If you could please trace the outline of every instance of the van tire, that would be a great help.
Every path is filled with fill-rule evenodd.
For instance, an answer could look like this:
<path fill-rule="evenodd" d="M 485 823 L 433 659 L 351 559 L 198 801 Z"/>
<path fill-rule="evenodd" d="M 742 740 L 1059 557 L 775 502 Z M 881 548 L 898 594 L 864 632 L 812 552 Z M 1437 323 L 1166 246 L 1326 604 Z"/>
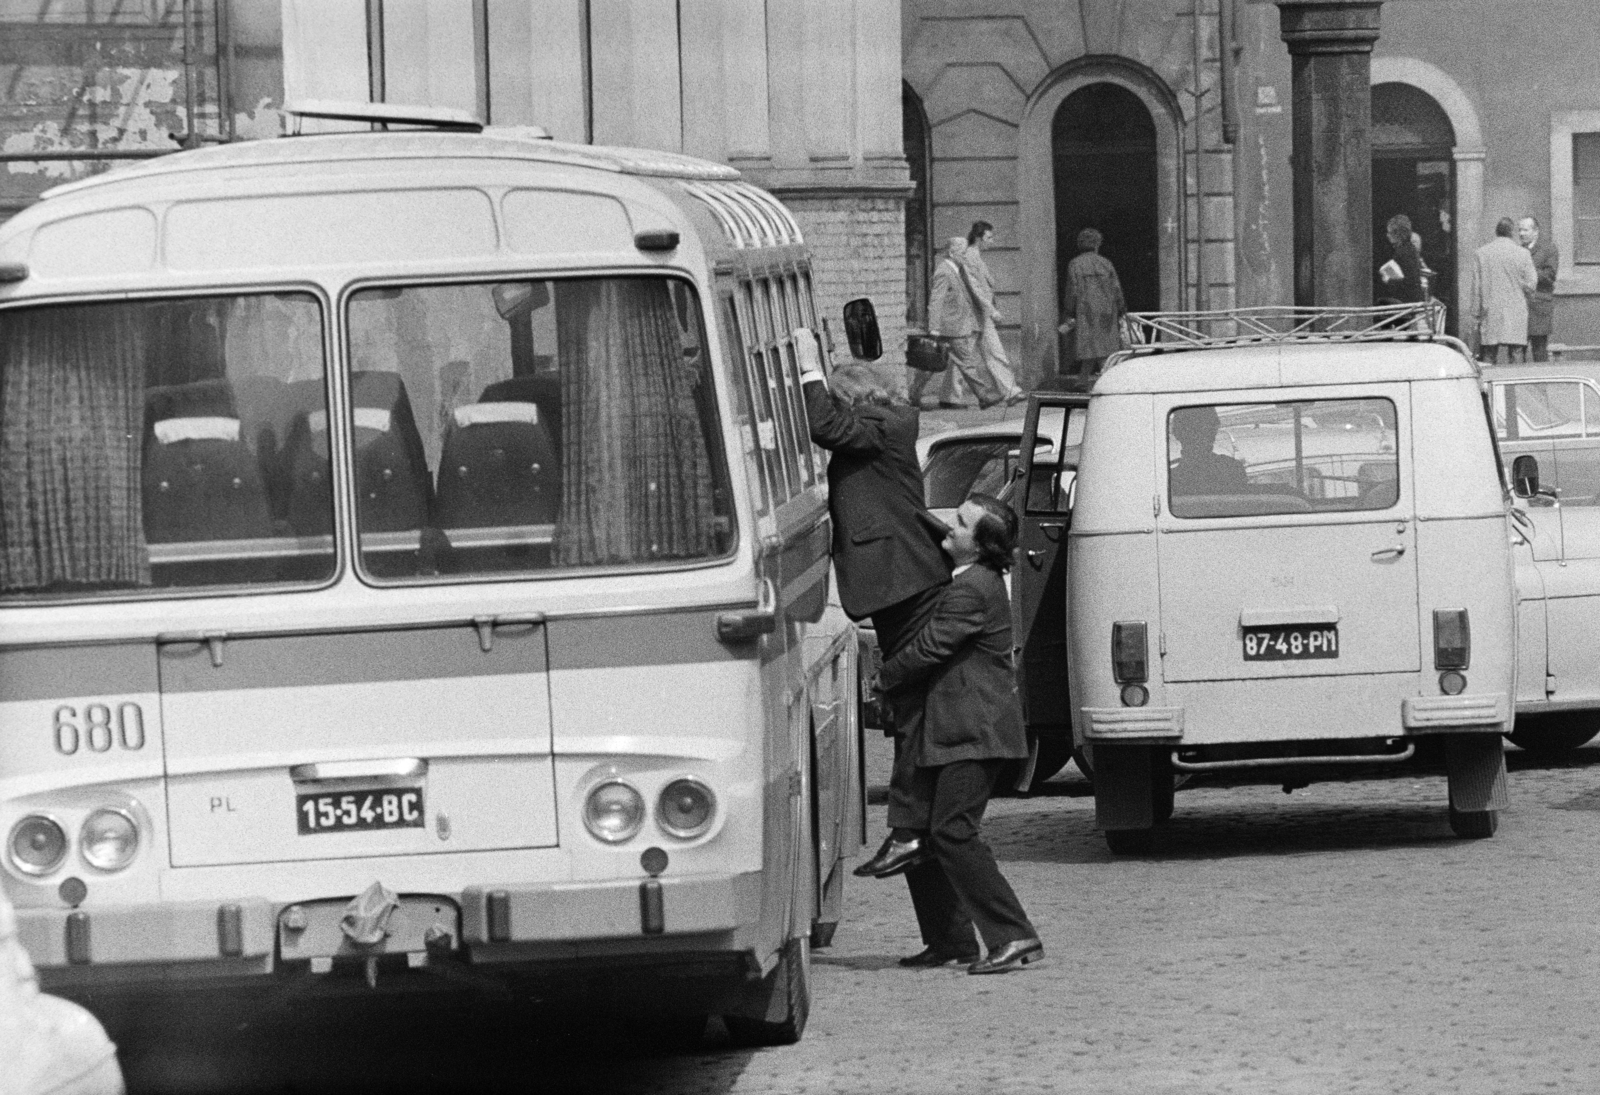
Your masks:
<path fill-rule="evenodd" d="M 747 990 L 740 1012 L 722 1016 L 731 1041 L 740 1047 L 760 1047 L 796 1044 L 801 1039 L 807 1023 L 811 1001 L 809 938 L 801 937 L 789 941 L 784 947 L 779 961 L 772 973 Z"/>
<path fill-rule="evenodd" d="M 1548 756 L 1569 752 L 1586 744 L 1600 732 L 1600 719 L 1592 712 L 1574 712 L 1530 717 L 1519 717 L 1515 728 L 1505 736 L 1514 744 L 1531 753 Z"/>
<path fill-rule="evenodd" d="M 1459 837 L 1466 839 L 1483 839 L 1493 837 L 1498 827 L 1498 810 L 1470 811 L 1458 811 L 1453 807 L 1449 807 L 1449 820 L 1452 831 Z"/>

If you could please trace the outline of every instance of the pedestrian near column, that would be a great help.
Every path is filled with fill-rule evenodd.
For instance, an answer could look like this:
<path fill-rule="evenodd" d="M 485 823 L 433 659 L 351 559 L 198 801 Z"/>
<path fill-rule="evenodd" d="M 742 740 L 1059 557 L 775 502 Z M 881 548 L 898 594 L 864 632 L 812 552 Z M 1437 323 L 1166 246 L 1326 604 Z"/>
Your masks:
<path fill-rule="evenodd" d="M 929 333 L 950 340 L 950 367 L 956 369 L 971 387 L 981 408 L 987 408 L 1003 402 L 1005 395 L 983 364 L 979 346 L 983 331 L 984 314 L 977 293 L 960 262 L 968 244 L 965 237 L 951 237 L 936 267 L 931 285 L 928 311 Z M 909 400 L 914 405 L 920 405 L 921 396 L 931 374 L 918 373 L 909 384 Z"/>
<path fill-rule="evenodd" d="M 853 620 L 871 619 L 884 658 L 897 654 L 931 617 L 940 593 L 950 580 L 950 564 L 941 545 L 948 529 L 926 509 L 923 477 L 916 453 L 920 413 L 882 387 L 863 366 L 836 369 L 830 381 L 819 371 L 806 371 L 801 378 L 812 440 L 833 455 L 828 463 L 829 509 L 833 527 L 832 553 L 842 609 Z M 891 779 L 889 802 L 890 833 L 874 857 L 857 870 L 858 874 L 898 873 L 930 852 L 920 834 L 928 827 L 927 804 L 913 800 L 904 784 Z M 902 739 L 896 735 L 896 754 L 902 751 Z"/>
<path fill-rule="evenodd" d="M 1528 328 L 1528 298 L 1537 286 L 1538 276 L 1530 253 L 1514 240 L 1515 224 L 1509 217 L 1502 217 L 1496 225 L 1496 238 L 1476 250 L 1472 298 L 1480 345 L 1479 358 L 1490 364 L 1524 360 Z"/>
<path fill-rule="evenodd" d="M 1529 300 L 1528 344 L 1531 360 L 1535 362 L 1547 362 L 1549 339 L 1553 331 L 1554 287 L 1558 274 L 1560 258 L 1557 246 L 1543 238 L 1540 221 L 1530 213 L 1518 222 L 1518 237 L 1523 247 L 1527 248 L 1534 265 L 1538 280 Z"/>
<path fill-rule="evenodd" d="M 1090 227 L 1079 232 L 1076 242 L 1079 253 L 1069 263 L 1063 293 L 1061 315 L 1066 317 L 1058 330 L 1075 334 L 1073 354 L 1076 372 L 1090 382 L 1101 373 L 1108 356 L 1122 347 L 1120 319 L 1127 312 L 1120 281 L 1112 263 L 1098 253 L 1104 239 L 1097 229 Z"/>
<path fill-rule="evenodd" d="M 1013 665 L 1010 603 L 1004 580 L 1016 546 L 1018 519 L 1011 507 L 990 496 L 974 493 L 962 504 L 943 546 L 956 565 L 953 580 L 942 592 L 929 622 L 884 664 L 880 683 L 895 705 L 906 737 L 895 771 L 928 806 L 932 858 L 918 863 L 905 872 L 925 949 L 900 961 L 906 967 L 938 967 L 952 961 L 969 961 L 969 974 L 1003 973 L 1044 957 L 1038 935 L 980 833 L 985 807 L 1008 762 L 1028 755 Z M 974 926 L 988 953 L 979 958 Z"/>
<path fill-rule="evenodd" d="M 1423 264 L 1409 217 L 1403 214 L 1397 214 L 1389 219 L 1386 225 L 1386 237 L 1392 249 L 1392 257 L 1380 268 L 1379 275 L 1382 286 L 1381 303 L 1421 303 L 1426 299 L 1423 278 Z"/>

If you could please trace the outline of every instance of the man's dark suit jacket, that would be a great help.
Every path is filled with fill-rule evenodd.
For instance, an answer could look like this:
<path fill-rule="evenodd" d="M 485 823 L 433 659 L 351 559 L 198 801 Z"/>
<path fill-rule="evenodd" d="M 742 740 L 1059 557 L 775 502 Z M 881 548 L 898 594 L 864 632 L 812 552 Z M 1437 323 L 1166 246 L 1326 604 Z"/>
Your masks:
<path fill-rule="evenodd" d="M 882 667 L 880 682 L 894 703 L 899 726 L 918 766 L 933 767 L 963 760 L 1024 758 L 1028 750 L 1012 660 L 1012 631 L 1009 598 L 1001 575 L 983 564 L 974 564 L 956 576 L 941 595 L 930 622 Z"/>
<path fill-rule="evenodd" d="M 842 607 L 852 619 L 861 619 L 949 580 L 949 564 L 940 546 L 947 528 L 926 510 L 922 472 L 915 456 L 920 414 L 906 406 L 847 405 L 830 393 L 821 381 L 804 385 L 812 440 L 833 454 L 828 469 L 830 511 L 833 519 L 833 555 Z"/>

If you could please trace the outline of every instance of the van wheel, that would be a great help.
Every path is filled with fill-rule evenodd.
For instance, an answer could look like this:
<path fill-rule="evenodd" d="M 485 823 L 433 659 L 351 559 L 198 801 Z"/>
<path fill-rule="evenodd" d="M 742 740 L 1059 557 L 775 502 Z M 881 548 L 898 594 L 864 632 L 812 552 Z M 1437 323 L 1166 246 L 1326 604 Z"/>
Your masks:
<path fill-rule="evenodd" d="M 1547 756 L 1571 751 L 1589 742 L 1600 730 L 1600 721 L 1592 712 L 1570 713 L 1518 718 L 1514 729 L 1506 735 L 1512 743 L 1529 752 Z"/>
<path fill-rule="evenodd" d="M 1149 829 L 1125 829 L 1123 830 L 1105 830 L 1105 836 L 1108 847 L 1114 855 L 1134 855 L 1149 853 L 1154 847 L 1154 832 Z"/>
<path fill-rule="evenodd" d="M 1498 810 L 1470 811 L 1458 811 L 1452 806 L 1449 810 L 1449 821 L 1453 832 L 1459 837 L 1467 839 L 1482 839 L 1494 836 L 1498 823 Z"/>
<path fill-rule="evenodd" d="M 734 1044 L 745 1047 L 757 1047 L 795 1044 L 800 1040 L 808 1020 L 810 1004 L 810 956 L 809 939 L 801 937 L 789 941 L 785 946 L 778 964 L 771 974 L 747 991 L 739 1013 L 724 1015 L 724 1022 Z"/>

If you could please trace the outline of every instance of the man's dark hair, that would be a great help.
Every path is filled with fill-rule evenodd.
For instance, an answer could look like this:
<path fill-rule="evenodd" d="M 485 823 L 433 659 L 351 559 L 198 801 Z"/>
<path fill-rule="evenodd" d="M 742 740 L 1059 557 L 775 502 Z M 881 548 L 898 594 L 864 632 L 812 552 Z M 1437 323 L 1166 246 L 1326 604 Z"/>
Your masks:
<path fill-rule="evenodd" d="M 993 230 L 993 224 L 983 220 L 978 220 L 972 224 L 967 237 L 967 241 L 969 245 L 978 243 L 982 238 L 984 234 Z"/>
<path fill-rule="evenodd" d="M 1084 252 L 1096 250 L 1103 244 L 1102 234 L 1095 228 L 1089 227 L 1081 230 L 1076 237 L 1076 246 L 1080 252 Z"/>
<path fill-rule="evenodd" d="M 974 527 L 974 538 L 979 554 L 978 562 L 1002 574 L 1011 568 L 1017 543 L 1019 523 L 1015 512 L 1009 505 L 990 495 L 979 492 L 971 492 L 965 501 L 976 504 L 984 511 Z"/>
<path fill-rule="evenodd" d="M 1515 223 L 1510 217 L 1503 217 L 1497 222 L 1496 229 L 1496 236 L 1511 238 L 1515 231 Z"/>

